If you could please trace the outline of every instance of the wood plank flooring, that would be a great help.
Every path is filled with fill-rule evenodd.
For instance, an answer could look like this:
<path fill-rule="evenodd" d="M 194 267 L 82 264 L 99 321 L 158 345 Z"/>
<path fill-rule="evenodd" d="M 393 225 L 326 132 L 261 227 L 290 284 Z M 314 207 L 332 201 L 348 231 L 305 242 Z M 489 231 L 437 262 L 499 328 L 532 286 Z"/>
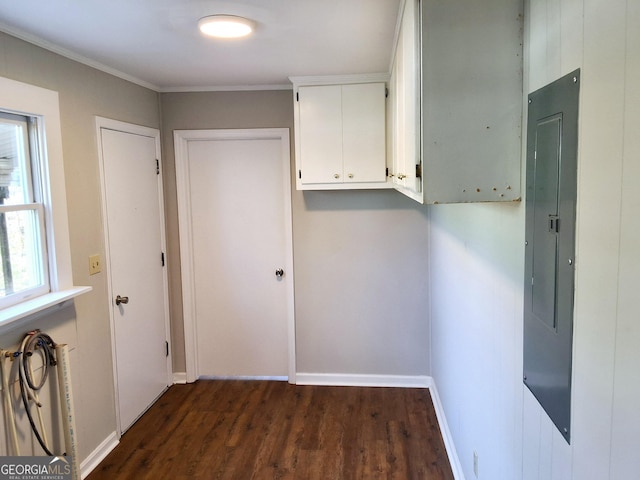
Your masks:
<path fill-rule="evenodd" d="M 122 438 L 120 443 L 86 480 L 143 479 L 201 479 L 250 480 L 290 479 L 309 480 L 386 479 L 453 480 L 452 474 L 428 390 L 417 389 L 308 386 L 295 386 L 282 382 L 231 380 L 202 380 L 193 384 L 172 386 Z"/>

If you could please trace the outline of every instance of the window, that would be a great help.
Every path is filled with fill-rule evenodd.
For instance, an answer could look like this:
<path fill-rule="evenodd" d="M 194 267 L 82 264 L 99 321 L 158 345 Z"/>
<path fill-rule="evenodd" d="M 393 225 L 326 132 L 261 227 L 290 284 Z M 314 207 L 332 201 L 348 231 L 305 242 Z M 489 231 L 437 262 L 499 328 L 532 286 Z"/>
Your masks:
<path fill-rule="evenodd" d="M 63 158 L 58 93 L 50 90 L 0 77 L 0 328 L 89 291 L 91 287 L 73 287 Z"/>
<path fill-rule="evenodd" d="M 49 292 L 48 264 L 46 250 L 46 235 L 41 175 L 42 168 L 41 161 L 46 158 L 41 145 L 37 117 L 32 117 L 0 112 L 0 307 L 11 305 L 41 294 Z"/>

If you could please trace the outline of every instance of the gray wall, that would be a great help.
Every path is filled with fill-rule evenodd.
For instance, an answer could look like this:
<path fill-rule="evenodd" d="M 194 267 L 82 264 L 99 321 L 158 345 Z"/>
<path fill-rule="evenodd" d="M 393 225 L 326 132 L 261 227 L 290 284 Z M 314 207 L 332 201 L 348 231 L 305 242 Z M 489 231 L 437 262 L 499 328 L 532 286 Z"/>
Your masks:
<path fill-rule="evenodd" d="M 116 429 L 109 312 L 105 272 L 92 276 L 88 276 L 88 255 L 98 253 L 104 258 L 104 239 L 96 135 L 94 115 L 97 115 L 156 128 L 160 128 L 160 117 L 157 93 L 111 76 L 10 36 L 0 33 L 0 76 L 59 91 L 62 137 L 68 210 L 73 277 L 75 285 L 91 285 L 94 291 L 75 299 L 75 309 L 66 308 L 64 317 L 59 314 L 41 317 L 24 325 L 22 333 L 35 326 L 58 335 L 53 338 L 59 343 L 69 343 L 74 348 L 72 363 L 80 458 L 84 459 Z M 18 332 L 0 333 L 0 341 L 12 343 Z"/>
<path fill-rule="evenodd" d="M 429 375 L 429 329 L 424 312 L 427 307 L 427 221 L 424 208 L 393 191 L 323 192 L 302 192 L 294 190 L 292 194 L 296 316 L 297 371 L 303 373 Z M 173 145 L 173 129 L 286 127 L 292 131 L 291 142 L 293 146 L 293 101 L 291 91 L 161 93 L 164 143 L 166 203 L 170 274 L 174 372 L 184 371 L 183 328 L 180 293 L 179 251 Z"/>

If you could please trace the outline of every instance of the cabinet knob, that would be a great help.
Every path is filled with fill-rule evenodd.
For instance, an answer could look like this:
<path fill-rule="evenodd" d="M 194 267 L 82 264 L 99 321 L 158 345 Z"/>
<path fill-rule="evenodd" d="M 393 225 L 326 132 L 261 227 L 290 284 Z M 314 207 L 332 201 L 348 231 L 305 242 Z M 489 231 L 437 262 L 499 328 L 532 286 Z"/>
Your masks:
<path fill-rule="evenodd" d="M 352 179 L 354 177 L 353 173 L 349 173 L 348 176 L 348 178 Z"/>
<path fill-rule="evenodd" d="M 337 173 L 335 173 L 334 176 L 335 179 L 337 179 L 341 176 Z"/>
<path fill-rule="evenodd" d="M 398 174 L 397 177 L 397 178 L 401 180 L 407 177 L 405 176 L 407 175 L 402 174 Z"/>

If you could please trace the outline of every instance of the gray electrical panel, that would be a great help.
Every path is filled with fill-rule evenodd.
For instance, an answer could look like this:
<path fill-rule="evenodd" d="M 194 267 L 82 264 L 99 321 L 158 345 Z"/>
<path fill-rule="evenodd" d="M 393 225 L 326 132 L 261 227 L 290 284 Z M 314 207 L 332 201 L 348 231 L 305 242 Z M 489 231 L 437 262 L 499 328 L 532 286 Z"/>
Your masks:
<path fill-rule="evenodd" d="M 539 402 L 566 440 L 570 443 L 571 381 L 575 251 L 575 223 L 577 176 L 578 116 L 580 71 L 577 70 L 529 95 L 526 172 L 526 223 L 524 319 L 524 382 Z"/>

